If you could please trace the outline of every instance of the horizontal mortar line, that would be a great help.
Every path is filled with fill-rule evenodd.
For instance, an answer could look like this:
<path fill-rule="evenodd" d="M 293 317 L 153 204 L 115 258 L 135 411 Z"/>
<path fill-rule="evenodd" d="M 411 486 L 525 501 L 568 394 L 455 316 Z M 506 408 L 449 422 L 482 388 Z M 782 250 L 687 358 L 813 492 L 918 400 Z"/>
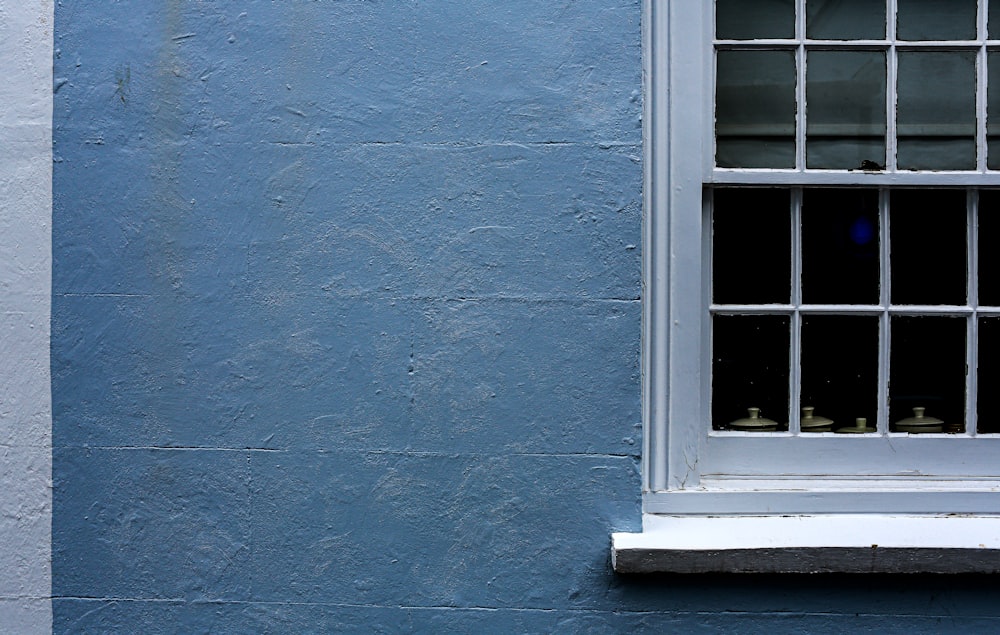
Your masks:
<path fill-rule="evenodd" d="M 563 297 L 494 295 L 469 297 L 455 296 L 436 296 L 415 295 L 411 296 L 389 296 L 385 299 L 393 301 L 428 301 L 461 302 L 496 301 L 564 303 L 571 302 L 608 302 L 629 303 L 642 301 L 640 296 L 618 297 L 567 296 Z M 56 297 L 111 298 L 149 298 L 158 297 L 153 294 L 141 293 L 57 293 L 51 294 Z M 334 293 L 330 294 L 325 292 L 292 294 L 301 296 L 328 295 L 339 298 L 363 299 L 368 298 L 381 298 L 378 291 L 373 292 L 341 294 Z M 234 297 L 249 297 L 238 295 Z"/>
<path fill-rule="evenodd" d="M 402 147 L 436 149 L 471 149 L 497 147 L 539 148 L 544 147 L 596 147 L 600 149 L 616 149 L 623 148 L 638 149 L 642 146 L 641 142 L 614 142 L 595 140 L 540 140 L 513 142 L 509 141 L 473 141 L 437 142 L 383 141 L 374 140 L 364 141 L 339 141 L 272 139 L 259 141 L 258 143 L 277 145 L 350 148 L 355 147 Z M 222 145 L 233 146 L 247 145 L 240 142 L 223 142 Z"/>
<path fill-rule="evenodd" d="M 548 303 L 552 304 L 569 303 L 633 303 L 642 301 L 640 296 L 622 298 L 616 297 L 593 297 L 581 296 L 559 297 L 525 296 L 485 296 L 465 297 L 457 296 L 453 297 L 445 296 L 390 296 L 388 300 L 402 302 L 410 301 L 431 302 L 486 302 L 495 301 L 529 303 Z M 374 294 L 356 295 L 356 297 L 372 298 Z"/>
<path fill-rule="evenodd" d="M 606 458 L 640 458 L 638 452 L 634 453 L 620 453 L 578 452 L 526 452 L 524 453 L 513 453 L 509 456 L 538 457 L 542 457 L 565 458 L 569 457 Z"/>
<path fill-rule="evenodd" d="M 137 602 L 191 604 L 244 604 L 248 602 L 224 600 L 211 600 L 191 601 L 181 598 L 141 598 L 92 596 L 52 595 L 51 600 L 67 600 L 95 602 Z"/>
<path fill-rule="evenodd" d="M 146 298 L 153 297 L 152 294 L 140 293 L 103 293 L 97 292 L 93 293 L 87 292 L 82 293 L 72 292 L 53 292 L 53 296 L 64 297 L 125 297 L 129 298 L 133 297 L 142 298 Z"/>
<path fill-rule="evenodd" d="M 371 450 L 351 450 L 351 452 L 361 452 L 372 455 L 389 456 L 436 457 L 457 458 L 474 458 L 478 459 L 491 458 L 522 457 L 555 458 L 639 458 L 638 454 L 591 453 L 581 452 L 514 452 L 504 453 L 500 452 L 492 453 L 420 451 L 381 449 Z M 334 449 L 332 450 L 318 450 L 325 453 L 346 452 L 349 450 Z"/>
<path fill-rule="evenodd" d="M 755 611 L 739 610 L 700 610 L 642 609 L 559 607 L 468 606 L 438 605 L 367 604 L 355 603 L 234 600 L 197 600 L 148 598 L 67 596 L 52 596 L 52 600 L 68 600 L 102 602 L 146 602 L 200 605 L 270 606 L 289 606 L 376 609 L 429 610 L 483 612 L 568 613 L 605 615 L 610 614 L 643 616 L 670 615 L 723 617 L 756 616 L 771 615 L 785 617 L 835 617 L 846 616 L 894 618 L 957 619 L 982 619 L 1000 621 L 1000 616 L 978 615 L 961 615 L 933 613 L 874 613 L 847 611 L 842 612 L 828 611 L 796 611 L 776 609 Z"/>
<path fill-rule="evenodd" d="M 160 450 L 187 451 L 252 452 L 298 454 L 354 454 L 361 453 L 371 455 L 421 457 L 472 458 L 536 457 L 559 458 L 584 457 L 591 458 L 638 458 L 639 454 L 620 453 L 554 452 L 500 452 L 488 453 L 466 452 L 447 452 L 427 450 L 413 450 L 382 448 L 367 449 L 363 448 L 299 448 L 295 447 L 277 448 L 253 448 L 158 446 L 126 446 L 62 445 L 51 448 L 55 450 L 104 450 L 137 451 Z"/>
<path fill-rule="evenodd" d="M 385 448 L 355 450 L 349 450 L 338 448 L 318 450 L 323 453 L 360 452 L 371 455 L 427 457 L 466 458 L 483 458 L 495 456 L 505 456 L 502 454 L 497 454 L 457 452 L 447 452 L 427 450 L 401 450 Z"/>
<path fill-rule="evenodd" d="M 277 448 L 233 447 L 191 446 L 109 446 L 87 445 L 61 445 L 57 446 L 53 446 L 53 450 L 163 450 L 186 451 L 208 451 L 231 452 L 285 452 L 285 449 Z"/>

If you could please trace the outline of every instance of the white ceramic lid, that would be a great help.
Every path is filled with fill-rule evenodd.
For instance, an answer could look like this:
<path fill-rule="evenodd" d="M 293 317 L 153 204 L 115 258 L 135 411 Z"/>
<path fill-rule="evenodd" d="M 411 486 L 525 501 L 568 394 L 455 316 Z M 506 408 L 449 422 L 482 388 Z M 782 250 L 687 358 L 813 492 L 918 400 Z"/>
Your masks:
<path fill-rule="evenodd" d="M 760 417 L 760 408 L 750 407 L 748 410 L 748 417 L 739 419 L 734 421 L 729 424 L 733 429 L 752 429 L 777 428 L 777 422 L 766 418 Z"/>
<path fill-rule="evenodd" d="M 906 418 L 896 422 L 896 427 L 905 427 L 909 428 L 942 426 L 943 421 L 935 417 L 925 416 L 925 407 L 913 407 L 914 416 Z"/>

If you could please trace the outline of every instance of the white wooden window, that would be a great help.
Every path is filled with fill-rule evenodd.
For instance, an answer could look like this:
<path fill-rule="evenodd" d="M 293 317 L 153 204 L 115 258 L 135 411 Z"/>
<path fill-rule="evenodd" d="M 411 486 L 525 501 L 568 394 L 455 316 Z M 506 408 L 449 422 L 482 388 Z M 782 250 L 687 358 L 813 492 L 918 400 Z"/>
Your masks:
<path fill-rule="evenodd" d="M 939 517 L 953 513 L 1000 520 L 1000 382 L 1000 257 L 991 246 L 1000 241 L 1000 129 L 1000 0 L 647 0 L 645 5 L 646 81 L 646 208 L 644 255 L 644 511 L 649 535 L 669 517 L 856 514 L 864 518 Z M 962 530 L 964 538 L 934 538 L 923 547 L 957 546 L 976 532 Z"/>

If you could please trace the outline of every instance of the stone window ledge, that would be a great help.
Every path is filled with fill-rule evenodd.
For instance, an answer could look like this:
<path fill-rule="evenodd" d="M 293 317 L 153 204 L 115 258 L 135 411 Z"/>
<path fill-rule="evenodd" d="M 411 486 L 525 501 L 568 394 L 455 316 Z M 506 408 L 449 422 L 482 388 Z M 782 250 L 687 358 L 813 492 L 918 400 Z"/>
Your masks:
<path fill-rule="evenodd" d="M 933 516 L 859 514 L 763 516 L 670 516 L 645 514 L 642 533 L 616 533 L 612 535 L 612 558 L 615 571 L 621 573 L 938 573 L 1000 573 L 1000 516 L 949 515 Z"/>

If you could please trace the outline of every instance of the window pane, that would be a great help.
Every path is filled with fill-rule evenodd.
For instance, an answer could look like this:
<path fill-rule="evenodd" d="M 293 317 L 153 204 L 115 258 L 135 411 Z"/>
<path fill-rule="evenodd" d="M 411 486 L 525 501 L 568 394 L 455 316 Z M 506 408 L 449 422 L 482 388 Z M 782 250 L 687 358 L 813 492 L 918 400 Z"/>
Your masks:
<path fill-rule="evenodd" d="M 966 359 L 966 322 L 963 318 L 893 316 L 891 320 L 890 386 L 890 419 L 892 431 L 897 431 L 897 422 L 914 417 L 914 408 L 925 408 L 925 417 L 932 417 L 942 420 L 944 431 L 958 432 L 964 430 Z"/>
<path fill-rule="evenodd" d="M 993 170 L 1000 169 L 1000 52 L 988 52 L 987 57 L 987 84 L 987 160 L 988 168 Z M 1000 7 L 1000 1 L 990 5 L 992 14 L 994 7 Z M 1000 23 L 995 28 L 1000 29 Z M 998 37 L 1000 34 L 996 34 L 992 37 Z"/>
<path fill-rule="evenodd" d="M 716 7 L 716 38 L 723 39 L 794 38 L 794 0 L 718 0 Z"/>
<path fill-rule="evenodd" d="M 1000 318 L 984 318 L 979 320 L 978 390 L 977 419 L 977 432 L 984 434 L 993 434 L 1000 433 L 1000 409 L 995 397 L 1000 391 L 1000 357 L 997 353 L 1000 349 Z"/>
<path fill-rule="evenodd" d="M 722 304 L 790 303 L 791 277 L 791 236 L 790 199 L 788 190 L 772 189 L 724 189 L 714 191 L 712 269 L 713 285 L 713 301 Z"/>
<path fill-rule="evenodd" d="M 760 416 L 776 422 L 778 429 L 787 429 L 789 388 L 789 318 L 785 316 L 717 316 L 713 317 L 712 416 L 714 429 L 729 429 L 733 421 L 748 418 L 748 408 L 760 408 Z"/>
<path fill-rule="evenodd" d="M 972 40 L 976 38 L 977 0 L 897 0 L 897 38 L 904 40 Z"/>
<path fill-rule="evenodd" d="M 802 214 L 802 298 L 806 304 L 877 304 L 879 300 L 879 225 L 878 192 L 874 190 L 823 189 L 805 191 Z"/>
<path fill-rule="evenodd" d="M 803 316 L 801 362 L 802 373 L 801 406 L 815 408 L 814 417 L 824 417 L 833 420 L 832 428 L 852 426 L 859 417 L 866 418 L 869 426 L 875 426 L 877 409 L 878 363 L 878 318 L 869 316 Z M 803 432 L 809 431 L 804 425 Z"/>
<path fill-rule="evenodd" d="M 979 235 L 978 264 L 979 306 L 1000 306 L 1000 250 L 995 246 L 1000 245 L 1000 191 L 985 190 L 980 192 L 979 201 L 978 228 Z"/>
<path fill-rule="evenodd" d="M 838 40 L 861 39 L 881 39 L 885 38 L 886 14 L 886 4 L 882 0 L 807 0 L 807 22 L 806 27 L 807 37 L 811 39 L 834 39 Z"/>
<path fill-rule="evenodd" d="M 716 132 L 717 136 L 716 161 L 720 167 L 759 167 L 768 168 L 795 167 L 795 57 L 792 51 L 741 51 L 718 51 L 717 57 Z"/>
<path fill-rule="evenodd" d="M 1000 3 L 994 1 L 989 3 L 988 14 L 988 27 L 989 39 L 1000 39 Z"/>
<path fill-rule="evenodd" d="M 894 190 L 891 195 L 890 216 L 890 241 L 891 300 L 892 304 L 961 305 L 966 303 L 967 244 L 966 197 L 964 190 Z"/>
<path fill-rule="evenodd" d="M 885 52 L 846 52 L 814 51 L 807 55 L 807 166 L 811 168 L 855 169 L 872 164 L 885 165 L 886 105 L 886 63 Z"/>
<path fill-rule="evenodd" d="M 975 101 L 975 52 L 900 52 L 898 56 L 898 92 L 897 115 L 898 145 L 897 162 L 900 169 L 974 169 L 976 164 L 975 136 L 976 124 Z"/>

